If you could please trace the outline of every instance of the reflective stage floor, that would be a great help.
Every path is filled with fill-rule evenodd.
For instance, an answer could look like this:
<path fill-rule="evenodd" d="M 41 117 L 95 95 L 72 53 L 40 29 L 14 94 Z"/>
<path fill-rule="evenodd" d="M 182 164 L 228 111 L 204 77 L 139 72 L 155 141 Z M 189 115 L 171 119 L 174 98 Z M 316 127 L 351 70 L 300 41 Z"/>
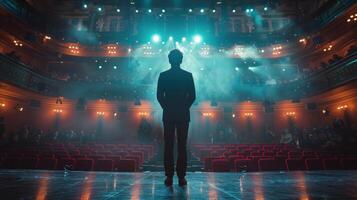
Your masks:
<path fill-rule="evenodd" d="M 258 200 L 279 199 L 319 200 L 332 199 L 346 200 L 357 199 L 357 171 L 317 171 L 295 172 L 270 172 L 248 173 L 188 173 L 188 186 L 185 188 L 180 188 L 177 184 L 177 179 L 175 178 L 174 186 L 170 188 L 165 187 L 163 183 L 164 177 L 163 173 L 159 172 L 129 173 L 95 172 L 74 172 L 64 173 L 63 171 L 5 170 L 0 170 L 0 199 L 6 200 L 21 199 L 34 199 L 38 200 L 47 199 L 80 199 L 84 200 L 89 199 L 129 199 L 133 200 L 140 199 L 254 199 Z"/>

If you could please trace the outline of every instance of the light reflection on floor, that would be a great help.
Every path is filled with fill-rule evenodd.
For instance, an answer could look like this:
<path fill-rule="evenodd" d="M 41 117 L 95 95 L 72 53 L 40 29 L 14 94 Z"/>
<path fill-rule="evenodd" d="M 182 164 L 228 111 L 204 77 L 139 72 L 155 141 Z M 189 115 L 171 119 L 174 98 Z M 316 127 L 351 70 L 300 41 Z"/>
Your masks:
<path fill-rule="evenodd" d="M 0 170 L 0 194 L 1 199 L 35 199 L 39 200 L 52 199 L 81 199 L 85 200 L 94 199 L 129 199 L 133 200 L 146 199 L 207 199 L 211 200 L 222 199 L 253 199 L 257 200 L 282 199 L 297 199 L 302 200 L 325 199 L 357 199 L 357 171 L 340 171 L 278 172 L 240 173 L 188 173 L 188 186 L 183 188 L 179 187 L 175 178 L 173 187 L 166 188 L 163 183 L 164 177 L 163 173 L 159 172 L 131 173 L 91 172 L 73 172 L 65 173 L 61 171 L 36 171 L 26 170 L 22 171 L 10 170 Z"/>

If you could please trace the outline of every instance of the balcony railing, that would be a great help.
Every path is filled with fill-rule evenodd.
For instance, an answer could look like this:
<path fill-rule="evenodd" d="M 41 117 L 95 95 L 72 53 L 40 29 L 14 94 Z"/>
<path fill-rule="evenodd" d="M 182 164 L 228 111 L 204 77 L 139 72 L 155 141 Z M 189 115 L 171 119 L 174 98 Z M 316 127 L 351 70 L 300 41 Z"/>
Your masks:
<path fill-rule="evenodd" d="M 56 96 L 60 95 L 61 82 L 56 80 L 50 79 L 30 70 L 24 65 L 20 63 L 15 60 L 8 57 L 0 54 L 0 80 L 6 82 L 10 83 L 17 86 L 47 95 Z"/>
<path fill-rule="evenodd" d="M 115 84 L 109 84 L 98 82 L 93 83 L 87 82 L 79 82 L 73 81 L 65 82 L 48 78 L 30 70 L 24 65 L 4 55 L 0 55 L 0 80 L 27 89 L 46 95 L 53 96 L 65 96 L 71 98 L 85 97 L 89 99 L 104 98 L 112 99 L 110 98 L 125 100 L 132 99 L 136 96 L 145 97 L 145 93 L 152 89 L 152 85 Z M 328 67 L 305 78 L 287 84 L 267 85 L 257 85 L 241 84 L 232 94 L 225 97 L 218 96 L 216 100 L 232 100 L 232 97 L 236 97 L 239 100 L 261 100 L 268 99 L 277 100 L 303 98 L 303 97 L 315 95 L 357 79 L 357 53 L 353 53 Z M 203 99 L 211 97 L 200 95 Z"/>

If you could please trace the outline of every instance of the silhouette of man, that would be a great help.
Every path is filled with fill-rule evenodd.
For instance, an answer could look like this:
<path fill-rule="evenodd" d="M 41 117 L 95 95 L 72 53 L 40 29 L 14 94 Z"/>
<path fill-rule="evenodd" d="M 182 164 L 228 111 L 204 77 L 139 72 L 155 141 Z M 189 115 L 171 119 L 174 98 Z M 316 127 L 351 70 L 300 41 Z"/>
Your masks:
<path fill-rule="evenodd" d="M 164 164 L 166 177 L 165 182 L 165 186 L 171 186 L 173 182 L 174 170 L 174 154 L 173 150 L 175 137 L 175 131 L 176 131 L 178 147 L 178 154 L 176 166 L 176 171 L 180 186 L 184 186 L 188 184 L 185 178 L 187 165 L 187 154 L 186 149 L 188 130 L 190 118 L 190 112 L 189 110 L 196 98 L 195 89 L 193 78 L 191 73 L 181 69 L 180 67 L 183 58 L 183 54 L 179 50 L 175 49 L 170 52 L 168 56 L 171 67 L 172 68 L 161 73 L 158 80 L 157 93 L 157 98 L 163 110 L 164 138 Z"/>

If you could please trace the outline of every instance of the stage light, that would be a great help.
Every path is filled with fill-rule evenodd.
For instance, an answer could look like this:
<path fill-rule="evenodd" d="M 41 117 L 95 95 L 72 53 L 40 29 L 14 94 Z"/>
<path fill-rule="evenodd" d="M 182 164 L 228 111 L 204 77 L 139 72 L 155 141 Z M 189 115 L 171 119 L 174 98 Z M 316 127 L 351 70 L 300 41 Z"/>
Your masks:
<path fill-rule="evenodd" d="M 19 107 L 18 109 L 21 113 L 24 109 L 23 107 Z"/>
<path fill-rule="evenodd" d="M 165 9 L 162 9 L 162 13 L 165 13 Z"/>
<path fill-rule="evenodd" d="M 235 13 L 237 11 L 234 9 L 233 8 L 232 13 Z"/>
<path fill-rule="evenodd" d="M 7 105 L 4 103 L 0 103 L 1 108 L 2 107 L 5 107 Z"/>
<path fill-rule="evenodd" d="M 88 7 L 88 5 L 87 4 L 83 4 L 83 8 L 87 9 Z"/>
<path fill-rule="evenodd" d="M 139 13 L 139 10 L 137 9 L 136 8 L 135 13 Z"/>
<path fill-rule="evenodd" d="M 253 113 L 244 113 L 244 116 L 247 117 L 252 117 L 253 115 Z"/>
<path fill-rule="evenodd" d="M 105 114 L 105 112 L 98 111 L 97 114 L 99 116 L 104 116 Z"/>
<path fill-rule="evenodd" d="M 159 42 L 160 42 L 161 39 L 159 35 L 158 34 L 154 34 L 152 37 L 152 41 L 156 43 Z"/>
<path fill-rule="evenodd" d="M 253 12 L 254 10 L 255 9 L 250 9 L 250 12 Z"/>
<path fill-rule="evenodd" d="M 122 11 L 120 9 L 116 9 L 116 12 L 120 13 L 118 12 Z"/>
<path fill-rule="evenodd" d="M 98 6 L 97 11 L 101 12 L 103 10 L 101 9 L 103 8 L 99 7 Z"/>
<path fill-rule="evenodd" d="M 102 66 L 100 65 L 97 67 L 100 69 L 102 69 Z"/>
<path fill-rule="evenodd" d="M 346 105 L 340 105 L 342 106 L 338 106 L 337 109 L 340 110 L 345 110 L 349 107 Z"/>
<path fill-rule="evenodd" d="M 200 43 L 202 41 L 202 37 L 199 35 L 195 35 L 193 38 L 195 43 Z"/>
<path fill-rule="evenodd" d="M 115 111 L 113 115 L 114 117 L 118 117 L 116 116 L 118 115 Z"/>
<path fill-rule="evenodd" d="M 250 10 L 248 9 L 246 9 L 246 13 L 249 13 Z"/>
<path fill-rule="evenodd" d="M 239 68 L 237 67 L 234 68 L 236 69 L 234 70 L 239 71 Z"/>
<path fill-rule="evenodd" d="M 153 11 L 150 9 L 148 9 L 148 12 L 151 13 Z"/>
<path fill-rule="evenodd" d="M 293 117 L 297 114 L 294 112 L 288 112 L 287 111 L 286 116 Z"/>
<path fill-rule="evenodd" d="M 117 67 L 118 66 L 113 66 L 113 70 L 114 68 L 116 71 Z"/>
<path fill-rule="evenodd" d="M 62 109 L 54 109 L 53 111 L 56 113 L 62 113 L 63 112 Z"/>
<path fill-rule="evenodd" d="M 264 11 L 267 11 L 268 9 L 268 7 L 264 7 Z"/>
<path fill-rule="evenodd" d="M 172 41 L 173 39 L 173 37 L 171 36 L 169 36 L 169 41 Z"/>
<path fill-rule="evenodd" d="M 179 44 L 178 40 L 177 42 L 176 40 L 175 45 L 178 46 Z"/>
<path fill-rule="evenodd" d="M 186 41 L 186 37 L 182 37 L 182 42 L 185 42 Z"/>
<path fill-rule="evenodd" d="M 211 11 L 214 13 L 217 11 L 214 9 Z"/>
<path fill-rule="evenodd" d="M 202 116 L 207 117 L 211 117 L 214 115 L 210 112 L 204 112 L 203 111 Z"/>
<path fill-rule="evenodd" d="M 233 118 L 237 117 L 236 116 L 233 112 L 232 117 Z"/>
<path fill-rule="evenodd" d="M 200 9 L 200 13 L 204 13 L 204 9 Z"/>
<path fill-rule="evenodd" d="M 192 9 L 187 10 L 191 13 L 192 11 Z"/>

